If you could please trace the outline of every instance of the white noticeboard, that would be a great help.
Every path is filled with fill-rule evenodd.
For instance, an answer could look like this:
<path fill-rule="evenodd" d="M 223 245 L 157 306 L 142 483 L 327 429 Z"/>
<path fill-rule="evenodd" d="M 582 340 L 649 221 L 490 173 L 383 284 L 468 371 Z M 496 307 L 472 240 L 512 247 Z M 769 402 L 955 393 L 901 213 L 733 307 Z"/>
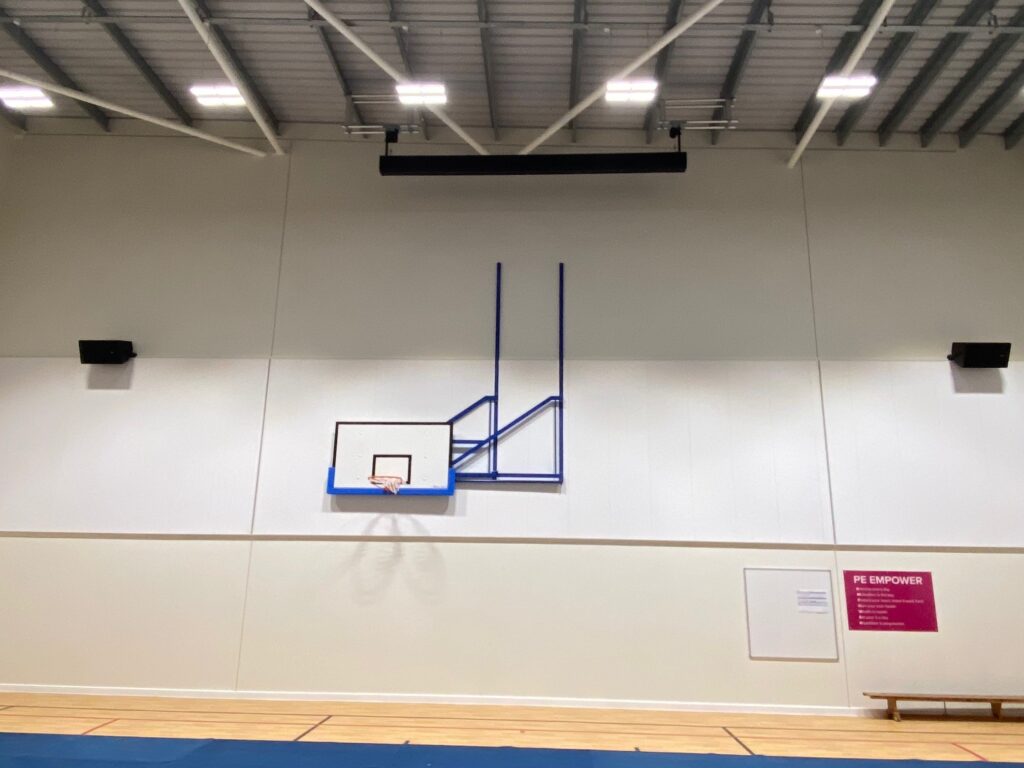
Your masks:
<path fill-rule="evenodd" d="M 750 659 L 837 661 L 838 656 L 832 575 L 830 570 L 794 569 L 746 568 L 744 572 L 749 648 Z"/>

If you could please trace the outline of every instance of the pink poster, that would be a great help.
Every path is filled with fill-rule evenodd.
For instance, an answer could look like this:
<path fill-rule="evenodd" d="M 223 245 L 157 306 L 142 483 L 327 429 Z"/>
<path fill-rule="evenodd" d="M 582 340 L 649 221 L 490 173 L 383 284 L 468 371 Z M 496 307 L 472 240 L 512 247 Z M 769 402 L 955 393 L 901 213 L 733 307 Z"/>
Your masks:
<path fill-rule="evenodd" d="M 919 632 L 938 632 L 937 619 L 931 572 L 875 571 L 844 571 L 844 580 L 849 628 L 853 630 Z"/>

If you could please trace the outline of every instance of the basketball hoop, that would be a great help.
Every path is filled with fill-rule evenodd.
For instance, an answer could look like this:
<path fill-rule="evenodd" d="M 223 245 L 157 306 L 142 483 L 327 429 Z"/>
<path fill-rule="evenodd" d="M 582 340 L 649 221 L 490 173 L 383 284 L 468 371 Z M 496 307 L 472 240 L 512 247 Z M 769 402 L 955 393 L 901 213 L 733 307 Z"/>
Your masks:
<path fill-rule="evenodd" d="M 382 489 L 385 493 L 398 494 L 400 488 L 404 482 L 404 478 L 399 476 L 383 475 L 372 475 L 367 478 L 371 484 Z"/>

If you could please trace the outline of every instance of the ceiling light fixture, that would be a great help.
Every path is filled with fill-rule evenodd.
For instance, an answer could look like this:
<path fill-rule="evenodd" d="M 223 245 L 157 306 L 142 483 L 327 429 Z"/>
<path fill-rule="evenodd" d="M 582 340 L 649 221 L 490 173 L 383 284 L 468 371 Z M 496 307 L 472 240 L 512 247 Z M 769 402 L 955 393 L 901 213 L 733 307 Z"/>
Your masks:
<path fill-rule="evenodd" d="M 441 105 L 447 102 L 446 86 L 442 83 L 426 82 L 424 83 L 401 83 L 395 86 L 399 101 L 406 105 Z"/>
<path fill-rule="evenodd" d="M 829 75 L 824 78 L 817 92 L 817 97 L 821 99 L 831 98 L 840 99 L 859 99 L 868 96 L 877 83 L 877 78 L 872 75 Z"/>
<path fill-rule="evenodd" d="M 45 92 L 38 88 L 21 86 L 6 86 L 0 88 L 0 101 L 7 107 L 13 110 L 22 111 L 41 109 L 49 109 L 54 107 L 54 103 Z"/>
<path fill-rule="evenodd" d="M 236 86 L 225 84 L 197 84 L 190 87 L 190 91 L 200 105 L 208 107 L 245 107 L 245 101 Z"/>
<path fill-rule="evenodd" d="M 610 103 L 648 103 L 654 100 L 658 89 L 658 81 L 651 79 L 642 79 L 640 80 L 626 80 L 608 81 L 606 85 L 605 100 Z"/>

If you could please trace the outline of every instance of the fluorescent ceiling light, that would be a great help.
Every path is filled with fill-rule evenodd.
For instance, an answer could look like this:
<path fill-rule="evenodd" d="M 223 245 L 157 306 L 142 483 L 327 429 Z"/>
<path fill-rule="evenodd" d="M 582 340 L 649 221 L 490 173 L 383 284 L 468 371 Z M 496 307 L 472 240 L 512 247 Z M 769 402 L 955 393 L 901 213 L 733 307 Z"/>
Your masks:
<path fill-rule="evenodd" d="M 608 81 L 606 85 L 605 98 L 607 102 L 616 103 L 648 103 L 655 99 L 658 87 L 658 82 L 651 79 L 644 79 L 640 80 L 630 80 Z"/>
<path fill-rule="evenodd" d="M 877 83 L 877 78 L 872 75 L 852 75 L 848 76 L 838 75 L 830 75 L 825 77 L 818 89 L 817 98 L 857 99 L 865 97 L 870 94 L 873 88 Z"/>
<path fill-rule="evenodd" d="M 200 105 L 208 107 L 240 107 L 245 106 L 245 101 L 236 87 L 232 85 L 222 84 L 198 84 L 190 87 L 190 91 Z"/>
<path fill-rule="evenodd" d="M 53 108 L 54 104 L 47 94 L 39 88 L 22 86 L 6 86 L 0 88 L 0 102 L 10 109 L 21 111 Z"/>
<path fill-rule="evenodd" d="M 445 104 L 447 100 L 446 88 L 443 83 L 403 83 L 396 86 L 396 90 L 400 103 L 408 105 L 434 105 Z"/>

